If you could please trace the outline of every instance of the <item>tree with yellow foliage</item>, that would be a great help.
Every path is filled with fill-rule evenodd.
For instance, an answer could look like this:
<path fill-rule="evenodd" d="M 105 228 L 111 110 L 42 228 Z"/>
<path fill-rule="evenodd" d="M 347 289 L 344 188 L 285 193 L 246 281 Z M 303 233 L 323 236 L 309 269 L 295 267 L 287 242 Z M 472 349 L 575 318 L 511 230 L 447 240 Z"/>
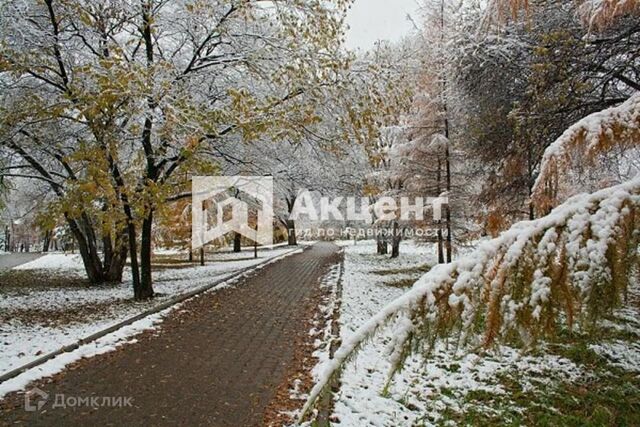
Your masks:
<path fill-rule="evenodd" d="M 216 161 L 217 148 L 224 140 L 251 142 L 270 134 L 274 138 L 294 137 L 301 131 L 297 124 L 306 120 L 310 110 L 302 99 L 320 102 L 330 89 L 341 85 L 340 74 L 349 61 L 339 50 L 346 0 L 321 1 L 307 0 L 262 2 L 246 1 L 155 0 L 102 2 L 44 0 L 22 0 L 0 4 L 0 67 L 2 90 L 0 110 L 0 137 L 4 154 L 13 161 L 14 173 L 47 183 L 57 199 L 50 211 L 65 218 L 76 238 L 90 282 L 99 283 L 115 278 L 108 271 L 121 269 L 128 252 L 131 265 L 135 298 L 152 298 L 151 247 L 154 219 L 187 175 L 210 172 Z"/>

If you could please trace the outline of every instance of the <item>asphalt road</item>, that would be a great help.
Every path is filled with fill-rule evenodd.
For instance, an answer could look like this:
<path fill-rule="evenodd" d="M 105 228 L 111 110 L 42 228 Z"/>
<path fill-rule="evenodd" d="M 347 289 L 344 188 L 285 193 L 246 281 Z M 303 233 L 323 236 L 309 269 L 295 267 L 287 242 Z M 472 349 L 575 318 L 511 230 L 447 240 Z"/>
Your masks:
<path fill-rule="evenodd" d="M 17 252 L 19 253 L 0 254 L 0 270 L 9 269 L 26 263 L 34 260 L 41 257 L 43 255 L 40 253 L 33 253 Z"/>

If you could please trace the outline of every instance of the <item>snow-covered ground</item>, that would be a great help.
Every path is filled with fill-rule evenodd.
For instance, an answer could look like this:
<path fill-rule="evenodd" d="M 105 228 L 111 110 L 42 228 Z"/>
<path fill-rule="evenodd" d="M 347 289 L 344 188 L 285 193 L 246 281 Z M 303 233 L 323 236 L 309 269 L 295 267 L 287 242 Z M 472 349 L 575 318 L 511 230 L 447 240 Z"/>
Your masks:
<path fill-rule="evenodd" d="M 125 269 L 125 279 L 122 284 L 99 287 L 37 287 L 23 288 L 15 286 L 0 290 L 0 374 L 30 362 L 42 355 L 56 350 L 126 319 L 167 300 L 229 276 L 238 271 L 284 255 L 293 250 L 288 247 L 279 247 L 272 250 L 260 250 L 256 260 L 251 252 L 217 254 L 209 258 L 216 260 L 204 266 L 170 269 L 161 269 L 154 272 L 154 289 L 159 296 L 151 302 L 132 302 L 132 286 L 129 272 Z M 78 255 L 54 253 L 15 268 L 15 270 L 30 270 L 44 274 L 83 275 L 82 261 Z"/>
<path fill-rule="evenodd" d="M 75 272 L 82 270 L 82 261 L 79 254 L 58 253 L 48 253 L 34 260 L 13 268 L 15 270 L 58 270 L 60 271 L 71 270 Z"/>
<path fill-rule="evenodd" d="M 604 330 L 609 332 L 613 335 L 618 333 L 618 337 L 613 337 L 603 341 L 591 344 L 589 348 L 599 355 L 603 357 L 612 365 L 625 371 L 637 373 L 640 379 L 640 284 L 636 279 L 629 290 L 628 297 L 628 302 L 625 307 L 616 310 L 612 318 L 601 323 Z"/>
<path fill-rule="evenodd" d="M 179 308 L 183 304 L 177 304 L 160 312 L 146 317 L 92 342 L 81 346 L 74 351 L 63 353 L 54 358 L 49 360 L 42 364 L 26 371 L 4 382 L 0 383 L 0 400 L 9 393 L 21 390 L 28 386 L 31 382 L 54 375 L 62 371 L 69 365 L 83 358 L 87 358 L 110 352 L 127 343 L 136 343 L 135 335 L 147 330 L 154 330 L 162 321 L 166 315 Z"/>
<path fill-rule="evenodd" d="M 503 345 L 498 351 L 483 354 L 455 352 L 453 343 L 440 345 L 426 358 L 421 355 L 412 355 L 406 362 L 402 371 L 396 374 L 386 392 L 387 376 L 390 369 L 388 347 L 393 337 L 394 325 L 389 325 L 362 348 L 342 372 L 340 390 L 334 396 L 335 407 L 332 417 L 332 425 L 350 426 L 399 426 L 456 424 L 451 419 L 451 414 L 463 413 L 473 405 L 473 410 L 490 413 L 501 419 L 505 416 L 497 412 L 494 398 L 503 398 L 511 413 L 520 413 L 524 410 L 511 400 L 509 385 L 511 380 L 525 393 L 545 393 L 539 391 L 560 383 L 570 383 L 590 375 L 583 366 L 559 354 L 545 351 L 543 346 L 533 356 Z M 342 295 L 339 318 L 341 339 L 345 341 L 361 325 L 368 320 L 383 307 L 409 289 L 397 286 L 421 275 L 425 265 L 433 265 L 435 261 L 433 245 L 419 246 L 411 242 L 402 242 L 400 258 L 395 260 L 375 255 L 375 242 L 343 242 L 345 254 Z M 591 347 L 597 353 L 609 357 L 616 366 L 631 370 L 640 370 L 640 348 L 632 342 L 612 340 Z M 327 359 L 326 349 L 321 346 L 318 352 L 319 363 L 313 371 L 317 380 Z M 640 318 L 638 310 L 626 308 L 619 316 Z M 488 396 L 487 402 L 478 404 L 477 397 Z"/>

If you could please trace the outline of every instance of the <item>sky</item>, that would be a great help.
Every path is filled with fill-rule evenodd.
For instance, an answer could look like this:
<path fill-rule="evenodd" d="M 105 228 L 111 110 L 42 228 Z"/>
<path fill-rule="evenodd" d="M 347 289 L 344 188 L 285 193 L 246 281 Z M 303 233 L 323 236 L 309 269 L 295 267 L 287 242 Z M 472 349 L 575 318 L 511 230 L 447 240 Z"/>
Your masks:
<path fill-rule="evenodd" d="M 417 20 L 417 11 L 418 7 L 417 0 L 355 0 L 347 16 L 347 23 L 350 27 L 346 41 L 347 47 L 353 49 L 360 48 L 366 50 L 372 48 L 377 40 L 390 40 L 395 41 L 400 39 L 411 31 L 413 24 L 407 20 L 407 13 Z"/>

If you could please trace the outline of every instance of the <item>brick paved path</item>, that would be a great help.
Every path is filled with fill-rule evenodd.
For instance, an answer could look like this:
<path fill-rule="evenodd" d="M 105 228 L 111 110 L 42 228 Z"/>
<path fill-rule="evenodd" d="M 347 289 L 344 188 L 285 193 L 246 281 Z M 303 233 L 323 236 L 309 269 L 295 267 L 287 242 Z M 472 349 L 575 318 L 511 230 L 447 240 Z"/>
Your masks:
<path fill-rule="evenodd" d="M 304 253 L 293 255 L 266 267 L 232 288 L 205 295 L 187 302 L 180 311 L 167 317 L 159 332 L 142 334 L 137 343 L 125 346 L 117 351 L 85 360 L 56 378 L 53 382 L 39 386 L 51 396 L 62 393 L 68 396 L 129 396 L 133 398 L 131 408 L 82 408 L 70 409 L 53 408 L 49 401 L 42 412 L 26 412 L 23 408 L 23 395 L 9 396 L 2 404 L 1 420 L 6 424 L 51 425 L 92 425 L 140 426 L 171 425 L 248 426 L 261 425 L 265 408 L 273 397 L 275 389 L 284 379 L 287 368 L 292 361 L 295 338 L 307 333 L 305 304 L 319 284 L 319 280 L 329 266 L 339 261 L 338 247 L 329 243 L 318 243 Z"/>

